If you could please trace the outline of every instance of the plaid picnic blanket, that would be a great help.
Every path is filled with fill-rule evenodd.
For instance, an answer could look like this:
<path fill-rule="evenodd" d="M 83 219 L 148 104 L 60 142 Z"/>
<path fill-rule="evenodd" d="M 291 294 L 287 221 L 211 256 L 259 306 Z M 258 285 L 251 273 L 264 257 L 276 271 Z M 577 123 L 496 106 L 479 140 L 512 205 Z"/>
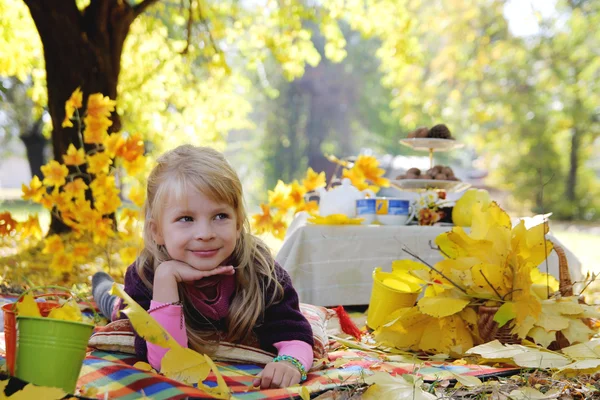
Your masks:
<path fill-rule="evenodd" d="M 87 355 L 78 380 L 78 394 L 87 398 L 102 399 L 106 398 L 123 400 L 139 398 L 143 396 L 157 400 L 190 398 L 194 399 L 211 398 L 200 390 L 177 382 L 160 375 L 134 368 L 133 364 L 139 360 L 129 354 L 92 351 Z M 483 377 L 514 373 L 520 369 L 514 368 L 498 368 L 480 365 L 464 365 L 440 362 L 409 363 L 403 362 L 385 361 L 380 354 L 352 349 L 344 350 L 334 351 L 329 354 L 330 365 L 328 369 L 310 373 L 307 380 L 303 384 L 313 396 L 332 389 L 342 389 L 351 385 L 361 385 L 365 376 L 378 371 L 394 374 L 417 374 L 427 381 L 454 379 L 454 374 Z M 251 388 L 253 378 L 262 368 L 261 366 L 218 362 L 217 365 L 232 393 L 236 398 L 247 399 L 286 399 L 299 397 L 298 390 L 282 389 L 259 390 Z M 215 377 L 211 374 L 204 383 L 210 386 L 216 386 Z M 4 365 L 4 359 L 0 357 L 0 366 Z"/>

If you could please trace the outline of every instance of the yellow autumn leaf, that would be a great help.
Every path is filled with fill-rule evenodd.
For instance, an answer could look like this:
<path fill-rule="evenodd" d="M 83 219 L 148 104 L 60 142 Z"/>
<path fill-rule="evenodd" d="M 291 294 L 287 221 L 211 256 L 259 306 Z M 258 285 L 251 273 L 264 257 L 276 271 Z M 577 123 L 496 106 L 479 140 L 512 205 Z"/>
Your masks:
<path fill-rule="evenodd" d="M 205 380 L 210 372 L 210 367 L 203 355 L 191 349 L 178 346 L 174 346 L 166 353 L 161 362 L 161 373 L 167 377 L 187 384 L 192 385 Z"/>
<path fill-rule="evenodd" d="M 419 345 L 419 350 L 435 352 L 436 354 L 441 353 L 452 354 L 450 353 L 462 354 L 473 346 L 473 338 L 465 323 L 459 315 L 452 315 L 448 317 L 432 319 L 425 327 Z"/>
<path fill-rule="evenodd" d="M 455 373 L 451 371 L 450 371 L 453 377 L 464 386 L 469 387 L 477 387 L 483 385 L 482 381 L 478 378 L 474 376 L 463 375 Z"/>
<path fill-rule="evenodd" d="M 151 365 L 147 363 L 142 361 L 137 361 L 133 366 L 133 367 L 143 371 L 152 372 L 156 372 L 152 367 Z"/>
<path fill-rule="evenodd" d="M 164 348 L 172 348 L 179 345 L 163 327 L 157 322 L 117 284 L 113 284 L 110 294 L 115 295 L 124 300 L 127 305 L 125 309 L 121 311 L 126 314 L 137 332 L 141 337 L 150 342 Z"/>
<path fill-rule="evenodd" d="M 436 396 L 421 389 L 422 382 L 421 378 L 417 378 L 410 375 L 401 375 L 393 376 L 387 373 L 381 372 L 375 372 L 373 375 L 365 377 L 365 383 L 372 385 L 362 394 L 361 398 L 367 400 L 391 400 L 395 399 L 428 400 L 435 400 Z"/>
<path fill-rule="evenodd" d="M 535 343 L 540 345 L 544 347 L 548 347 L 552 342 L 556 340 L 556 331 L 547 331 L 541 327 L 537 326 L 530 330 L 527 336 L 532 338 Z"/>
<path fill-rule="evenodd" d="M 500 343 L 497 339 L 474 347 L 466 351 L 466 354 L 479 354 L 482 358 L 487 359 L 509 359 L 513 357 L 518 354 L 522 353 L 528 349 L 524 346 L 520 345 L 508 345 Z"/>
<path fill-rule="evenodd" d="M 226 383 L 222 375 L 213 361 L 208 355 L 204 355 L 205 361 L 209 366 L 215 376 L 217 383 L 217 387 L 210 387 L 206 385 L 199 381 L 197 386 L 214 397 L 220 399 L 227 399 L 231 398 L 231 394 L 229 388 Z"/>
<path fill-rule="evenodd" d="M 600 359 L 587 359 L 585 360 L 579 360 L 564 366 L 557 371 L 557 374 L 565 374 L 570 376 L 571 374 L 576 376 L 580 375 L 587 374 L 591 375 L 597 372 L 600 368 Z"/>
<path fill-rule="evenodd" d="M 594 359 L 600 359 L 600 339 L 592 339 L 592 340 L 582 343 L 570 346 L 562 349 L 562 353 L 574 359 L 580 360 L 585 359 L 593 358 Z"/>
<path fill-rule="evenodd" d="M 16 311 L 18 316 L 38 317 L 42 317 L 40 313 L 39 308 L 32 295 L 30 294 L 26 294 L 21 301 L 16 303 Z"/>
<path fill-rule="evenodd" d="M 70 299 L 65 303 L 61 306 L 53 309 L 49 312 L 48 318 L 70 321 L 81 322 L 83 321 L 83 316 L 79 307 L 75 299 Z"/>
<path fill-rule="evenodd" d="M 307 222 L 318 225 L 360 225 L 364 220 L 364 218 L 351 218 L 344 214 L 333 214 L 328 216 L 324 217 L 316 215 L 308 218 Z"/>
<path fill-rule="evenodd" d="M 561 330 L 564 336 L 569 340 L 570 344 L 584 343 L 590 340 L 596 332 L 591 329 L 580 319 L 571 319 L 569 322 L 569 326 L 565 329 Z"/>
<path fill-rule="evenodd" d="M 571 360 L 563 355 L 553 352 L 540 350 L 536 348 L 527 347 L 526 350 L 518 354 L 516 354 L 512 357 L 515 363 L 519 366 L 529 368 L 559 368 L 569 364 Z"/>
<path fill-rule="evenodd" d="M 5 397 L 5 390 L 9 382 L 8 378 L 7 380 L 0 381 L 0 389 L 1 399 L 6 398 L 12 400 L 53 400 L 62 399 L 67 395 L 61 388 L 37 386 L 30 384 L 25 385 L 22 389 L 17 391 L 9 396 Z"/>
<path fill-rule="evenodd" d="M 418 301 L 418 309 L 424 314 L 437 318 L 449 316 L 458 313 L 470 303 L 470 300 L 466 299 L 438 296 L 432 297 L 424 297 Z"/>

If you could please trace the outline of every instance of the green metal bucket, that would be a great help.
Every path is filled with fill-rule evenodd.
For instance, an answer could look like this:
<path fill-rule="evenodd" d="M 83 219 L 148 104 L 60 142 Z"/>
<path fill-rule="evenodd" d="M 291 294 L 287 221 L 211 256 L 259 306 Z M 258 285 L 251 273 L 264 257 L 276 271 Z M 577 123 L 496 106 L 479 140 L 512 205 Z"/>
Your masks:
<path fill-rule="evenodd" d="M 41 386 L 62 388 L 66 393 L 74 393 L 80 372 L 86 352 L 88 340 L 92 333 L 93 325 L 77 322 L 35 317 L 17 317 L 17 351 L 15 376 L 23 380 Z"/>

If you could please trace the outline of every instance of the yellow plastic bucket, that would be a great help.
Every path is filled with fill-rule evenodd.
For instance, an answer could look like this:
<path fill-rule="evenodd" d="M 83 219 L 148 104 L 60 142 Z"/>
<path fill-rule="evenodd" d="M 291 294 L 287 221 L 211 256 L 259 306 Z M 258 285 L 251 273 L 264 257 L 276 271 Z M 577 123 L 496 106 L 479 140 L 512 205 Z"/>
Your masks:
<path fill-rule="evenodd" d="M 389 315 L 400 308 L 410 307 L 414 306 L 420 292 L 410 292 L 395 289 L 383 283 L 384 278 L 388 277 L 393 280 L 393 274 L 381 271 L 380 266 L 374 269 L 372 276 L 373 278 L 373 283 L 369 306 L 367 313 L 367 326 L 371 329 L 375 330 L 381 326 Z"/>

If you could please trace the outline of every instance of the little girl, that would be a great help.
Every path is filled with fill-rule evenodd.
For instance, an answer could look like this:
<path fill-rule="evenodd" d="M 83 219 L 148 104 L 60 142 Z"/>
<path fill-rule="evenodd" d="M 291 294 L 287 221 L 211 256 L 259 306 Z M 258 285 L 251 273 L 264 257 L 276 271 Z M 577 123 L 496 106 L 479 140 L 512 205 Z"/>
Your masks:
<path fill-rule="evenodd" d="M 144 231 L 144 249 L 135 263 L 128 268 L 125 278 L 125 291 L 165 328 L 180 345 L 208 354 L 217 340 L 249 343 L 253 341 L 261 348 L 278 354 L 253 381 L 263 389 L 291 386 L 302 381 L 312 364 L 313 342 L 311 327 L 299 310 L 298 296 L 286 271 L 276 264 L 266 245 L 250 233 L 243 201 L 242 187 L 240 179 L 221 153 L 209 148 L 184 145 L 162 155 L 148 178 Z M 105 314 L 111 314 L 110 308 L 115 299 L 106 292 L 113 280 L 106 274 L 98 273 L 93 278 L 93 291 L 96 301 Z M 137 356 L 146 360 L 158 371 L 167 349 L 148 343 L 136 334 L 135 345 Z"/>

